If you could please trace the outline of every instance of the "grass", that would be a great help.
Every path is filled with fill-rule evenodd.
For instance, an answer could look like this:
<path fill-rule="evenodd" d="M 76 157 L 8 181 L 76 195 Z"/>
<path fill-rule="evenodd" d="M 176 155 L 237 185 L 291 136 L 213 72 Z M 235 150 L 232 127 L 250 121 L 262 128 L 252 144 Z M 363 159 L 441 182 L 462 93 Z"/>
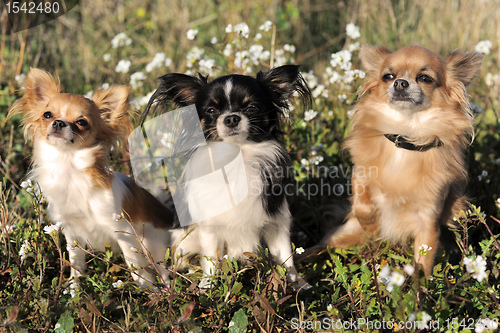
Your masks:
<path fill-rule="evenodd" d="M 488 78 L 499 71 L 500 48 L 496 34 L 500 25 L 500 10 L 496 1 L 488 0 L 479 3 L 459 1 L 351 1 L 331 3 L 326 1 L 207 2 L 202 6 L 179 2 L 97 1 L 85 1 L 57 20 L 16 34 L 8 34 L 3 15 L 0 40 L 0 209 L 0 332 L 198 332 L 379 331 L 389 330 L 420 331 L 427 325 L 434 331 L 480 331 L 479 320 L 499 318 L 500 204 L 500 134 L 499 113 L 500 79 L 491 84 Z M 412 249 L 379 241 L 347 250 L 331 249 L 317 257 L 300 261 L 297 269 L 314 287 L 308 291 L 295 291 L 287 284 L 283 267 L 272 263 L 266 249 L 242 262 L 223 259 L 217 286 L 203 294 L 197 286 L 202 274 L 195 265 L 192 272 L 174 272 L 171 287 L 155 292 L 145 292 L 134 285 L 122 257 L 109 249 L 103 253 L 89 253 L 89 269 L 79 289 L 73 288 L 68 280 L 69 269 L 64 238 L 59 232 L 45 233 L 44 228 L 49 223 L 43 198 L 19 186 L 31 162 L 31 147 L 25 144 L 18 118 L 6 119 L 6 111 L 19 95 L 14 77 L 36 66 L 58 74 L 66 91 L 85 94 L 100 87 L 103 83 L 128 85 L 132 74 L 141 71 L 146 75 L 134 89 L 134 106 L 141 111 L 148 94 L 156 87 L 156 77 L 168 72 L 200 72 L 214 76 L 230 73 L 256 74 L 258 70 L 282 63 L 300 63 L 314 95 L 313 112 L 305 112 L 298 107 L 292 111 L 286 125 L 286 144 L 294 159 L 296 193 L 290 200 L 294 219 L 293 242 L 298 247 L 309 247 L 319 240 L 334 218 L 336 211 L 348 197 L 351 162 L 339 147 L 348 132 L 348 112 L 354 102 L 362 74 L 349 69 L 361 69 L 355 42 L 377 44 L 393 49 L 410 44 L 420 44 L 442 54 L 455 49 L 472 50 L 480 40 L 492 40 L 491 54 L 485 55 L 481 71 L 469 89 L 471 101 L 477 106 L 475 139 L 469 150 L 470 208 L 459 218 L 460 228 L 455 234 L 462 251 L 460 261 L 450 263 L 447 256 L 439 255 L 432 279 L 425 278 L 419 270 L 410 275 L 408 265 L 413 265 Z M 113 48 L 110 40 L 122 31 L 133 41 L 131 45 Z M 235 32 L 226 33 L 227 24 L 235 26 L 241 22 L 248 24 L 250 35 L 246 38 Z M 159 51 L 172 61 L 167 65 L 165 60 L 150 72 L 145 69 Z M 131 173 L 124 153 L 113 160 L 114 169 Z M 486 261 L 486 269 L 466 267 L 463 258 L 477 259 L 479 255 Z M 350 21 L 358 25 L 361 37 L 347 37 L 345 27 Z M 129 73 L 116 73 L 115 68 L 120 60 L 130 60 Z M 344 57 L 335 68 L 329 63 L 333 55 L 342 50 Z M 274 23 L 268 31 L 258 29 L 267 19 Z M 194 40 L 189 40 L 186 34 L 189 29 L 199 30 Z M 344 58 L 350 48 L 351 59 Z M 314 193 L 322 187 L 324 194 Z M 255 41 L 257 32 L 263 36 Z"/>

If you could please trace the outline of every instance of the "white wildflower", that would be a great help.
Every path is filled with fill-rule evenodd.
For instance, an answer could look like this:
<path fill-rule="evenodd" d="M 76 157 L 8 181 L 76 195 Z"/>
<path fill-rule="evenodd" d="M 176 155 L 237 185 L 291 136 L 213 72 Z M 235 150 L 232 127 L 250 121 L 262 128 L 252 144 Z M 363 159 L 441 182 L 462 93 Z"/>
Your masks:
<path fill-rule="evenodd" d="M 89 91 L 84 95 L 83 96 L 88 99 L 92 99 L 94 92 L 95 91 L 91 90 Z"/>
<path fill-rule="evenodd" d="M 119 288 L 123 285 L 123 281 L 121 280 L 117 280 L 117 281 L 112 283 L 113 288 Z"/>
<path fill-rule="evenodd" d="M 492 86 L 496 84 L 500 79 L 500 76 L 497 74 L 493 75 L 492 73 L 487 73 L 485 77 L 485 82 L 488 86 Z"/>
<path fill-rule="evenodd" d="M 403 270 L 405 273 L 411 276 L 414 274 L 415 270 L 414 266 L 409 264 L 405 264 L 407 265 L 404 265 Z"/>
<path fill-rule="evenodd" d="M 316 117 L 316 115 L 319 113 L 311 109 L 307 111 L 306 111 L 304 116 L 304 120 L 307 121 L 309 121 Z"/>
<path fill-rule="evenodd" d="M 142 97 L 137 97 L 133 99 L 132 100 L 130 104 L 132 108 L 137 109 L 135 110 L 140 110 L 146 105 L 147 105 L 152 96 L 154 92 L 155 91 L 153 91 Z"/>
<path fill-rule="evenodd" d="M 243 36 L 244 38 L 248 38 L 250 30 L 247 24 L 243 22 L 234 26 L 234 27 L 233 31 L 238 34 Z"/>
<path fill-rule="evenodd" d="M 56 232 L 60 230 L 62 226 L 62 222 L 58 222 L 55 224 L 49 225 L 44 227 L 44 233 L 49 234 L 50 234 L 54 231 L 56 231 Z"/>
<path fill-rule="evenodd" d="M 15 229 L 16 225 L 12 224 L 13 225 L 8 225 L 6 224 L 4 228 L 4 231 L 1 232 L 5 232 L 9 234 L 10 233 Z"/>
<path fill-rule="evenodd" d="M 130 84 L 133 90 L 134 89 L 135 89 L 143 86 L 143 82 L 146 78 L 146 77 L 143 72 L 136 72 L 132 74 L 130 78 Z"/>
<path fill-rule="evenodd" d="M 476 323 L 475 328 L 475 332 L 477 333 L 481 333 L 486 331 L 484 330 L 495 330 L 499 327 L 497 319 L 493 320 L 488 318 L 482 318 Z"/>
<path fill-rule="evenodd" d="M 229 328 L 235 325 L 234 321 L 230 321 L 228 325 L 228 329 Z"/>
<path fill-rule="evenodd" d="M 186 56 L 187 60 L 187 67 L 191 68 L 195 62 L 201 59 L 204 53 L 204 50 L 199 48 L 195 46 L 195 47 L 190 50 Z"/>
<path fill-rule="evenodd" d="M 168 132 L 164 132 L 160 141 L 161 144 L 165 147 L 171 149 L 169 148 L 173 148 L 173 143 L 175 139 L 175 137 L 172 133 Z"/>
<path fill-rule="evenodd" d="M 27 76 L 23 73 L 20 74 L 15 76 L 15 80 L 18 86 L 21 87 L 23 86 L 25 82 L 26 77 Z"/>
<path fill-rule="evenodd" d="M 119 73 L 128 73 L 130 68 L 131 62 L 128 60 L 120 60 L 117 65 L 115 69 L 116 72 Z"/>
<path fill-rule="evenodd" d="M 124 32 L 118 34 L 112 39 L 111 44 L 112 42 L 112 47 L 116 49 L 117 48 L 123 46 L 127 46 L 131 44 L 132 42 L 132 41 Z"/>
<path fill-rule="evenodd" d="M 198 33 L 198 30 L 196 29 L 189 29 L 187 32 L 187 38 L 190 40 L 194 40 Z"/>
<path fill-rule="evenodd" d="M 260 32 L 256 34 L 254 38 L 255 41 L 261 40 L 263 36 L 262 35 Z"/>
<path fill-rule="evenodd" d="M 106 90 L 110 88 L 110 84 L 108 83 L 104 83 L 100 86 L 99 90 Z"/>
<path fill-rule="evenodd" d="M 401 274 L 397 272 L 392 272 L 392 273 L 389 279 L 389 283 L 390 283 L 397 286 L 402 286 L 405 280 L 404 276 Z"/>
<path fill-rule="evenodd" d="M 215 36 L 213 38 L 212 36 L 211 43 L 212 44 L 217 44 L 218 40 Z"/>
<path fill-rule="evenodd" d="M 233 28 L 232 24 L 229 24 L 225 29 L 226 34 L 227 33 L 229 33 L 233 32 Z"/>
<path fill-rule="evenodd" d="M 311 69 L 309 72 L 305 72 L 301 73 L 308 85 L 311 89 L 315 88 L 318 84 L 318 80 L 313 71 Z"/>
<path fill-rule="evenodd" d="M 422 244 L 419 248 L 419 255 L 422 256 L 426 256 L 428 252 L 428 251 L 432 250 L 432 247 L 429 246 L 425 244 Z"/>
<path fill-rule="evenodd" d="M 352 39 L 356 39 L 360 37 L 359 27 L 352 23 L 348 23 L 346 27 L 346 34 Z"/>
<path fill-rule="evenodd" d="M 283 48 L 286 51 L 292 53 L 294 53 L 296 49 L 294 45 L 285 44 Z"/>
<path fill-rule="evenodd" d="M 313 98 L 317 98 L 320 96 L 325 97 L 323 98 L 328 98 L 328 91 L 324 85 L 320 84 L 321 85 L 317 85 L 315 89 L 313 89 L 311 93 L 313 97 Z"/>
<path fill-rule="evenodd" d="M 326 71 L 329 76 L 330 76 L 329 81 L 332 84 L 334 84 L 338 82 L 342 79 L 342 77 L 337 71 L 333 71 L 330 67 L 327 67 Z"/>
<path fill-rule="evenodd" d="M 30 246 L 28 240 L 25 240 L 21 247 L 19 251 L 19 255 L 21 259 L 21 263 L 22 262 L 25 260 L 27 252 L 30 248 Z"/>
<path fill-rule="evenodd" d="M 226 44 L 223 52 L 224 56 L 228 57 L 230 56 L 232 52 L 232 48 L 231 44 Z"/>
<path fill-rule="evenodd" d="M 332 304 L 327 305 L 327 308 L 326 308 L 328 312 L 332 311 L 334 308 Z"/>
<path fill-rule="evenodd" d="M 295 252 L 300 255 L 301 254 L 305 252 L 305 250 L 301 247 L 300 247 L 296 249 Z"/>
<path fill-rule="evenodd" d="M 337 97 L 339 102 L 343 103 L 344 102 L 347 100 L 347 94 L 339 94 Z"/>
<path fill-rule="evenodd" d="M 396 286 L 402 286 L 405 280 L 404 276 L 400 273 L 391 271 L 389 265 L 384 265 L 380 271 L 379 276 L 379 281 L 386 285 L 386 288 L 388 292 L 392 292 L 395 285 Z"/>
<path fill-rule="evenodd" d="M 385 283 L 384 280 L 388 280 L 385 282 L 388 282 L 391 272 L 390 267 L 388 265 L 384 265 L 386 266 L 383 266 L 379 274 L 379 277 L 383 280 L 381 281 Z"/>
<path fill-rule="evenodd" d="M 103 55 L 103 60 L 106 62 L 112 61 L 110 60 L 112 59 L 110 54 L 108 53 L 107 53 Z"/>
<path fill-rule="evenodd" d="M 76 292 L 77 287 L 78 289 L 78 284 L 76 281 L 72 281 L 69 286 L 63 290 L 63 294 L 65 294 L 65 295 L 69 293 L 73 299 L 74 296 L 75 298 Z"/>
<path fill-rule="evenodd" d="M 421 325 L 419 325 L 419 329 L 429 328 L 428 325 L 429 321 L 433 320 L 432 319 L 432 318 L 429 314 L 424 311 L 422 311 L 421 314 Z"/>
<path fill-rule="evenodd" d="M 352 55 L 350 51 L 348 50 L 343 50 L 332 54 L 331 57 L 332 58 L 330 62 L 331 66 L 335 68 L 337 66 L 344 70 L 350 70 L 352 65 L 351 63 Z"/>
<path fill-rule="evenodd" d="M 21 182 L 20 186 L 23 188 L 31 187 L 32 186 L 32 182 L 31 179 L 27 179 L 26 181 Z"/>
<path fill-rule="evenodd" d="M 259 30 L 266 31 L 266 32 L 270 30 L 272 27 L 272 22 L 269 20 L 267 21 L 259 27 Z"/>
<path fill-rule="evenodd" d="M 359 42 L 355 42 L 355 43 L 349 45 L 348 49 L 351 53 L 356 51 L 360 50 L 360 44 Z"/>
<path fill-rule="evenodd" d="M 482 282 L 483 279 L 487 278 L 486 269 L 487 264 L 485 260 L 481 256 L 477 256 L 474 260 L 471 258 L 464 258 L 464 264 L 466 267 L 468 273 L 472 273 L 474 275 L 472 275 L 478 282 Z"/>
<path fill-rule="evenodd" d="M 492 46 L 492 42 L 488 40 L 482 40 L 484 41 L 480 41 L 475 47 L 475 51 L 483 54 L 486 55 L 490 54 L 490 50 Z"/>
<path fill-rule="evenodd" d="M 165 63 L 165 66 L 170 66 L 166 63 L 169 59 L 171 63 L 171 59 L 170 58 L 166 58 L 165 53 L 161 52 L 157 52 L 151 62 L 146 65 L 146 70 L 148 73 L 152 71 L 155 68 L 159 68 L 163 66 Z"/>
<path fill-rule="evenodd" d="M 201 59 L 199 62 L 199 69 L 202 74 L 212 74 L 212 70 L 215 64 L 215 60 L 213 59 Z"/>

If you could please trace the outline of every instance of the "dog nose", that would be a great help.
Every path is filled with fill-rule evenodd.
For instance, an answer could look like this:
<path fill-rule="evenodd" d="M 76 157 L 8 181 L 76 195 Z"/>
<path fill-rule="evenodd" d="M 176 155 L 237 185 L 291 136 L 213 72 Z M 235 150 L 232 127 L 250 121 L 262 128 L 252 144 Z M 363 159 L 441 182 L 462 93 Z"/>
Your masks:
<path fill-rule="evenodd" d="M 60 120 L 55 120 L 52 125 L 52 126 L 54 129 L 54 130 L 58 131 L 67 126 L 68 125 L 64 122 Z"/>
<path fill-rule="evenodd" d="M 397 79 L 394 83 L 394 88 L 398 91 L 405 90 L 409 85 L 408 81 L 407 81 L 403 79 Z"/>
<path fill-rule="evenodd" d="M 224 123 L 227 127 L 232 128 L 237 126 L 241 119 L 241 117 L 237 115 L 229 115 L 224 119 Z"/>

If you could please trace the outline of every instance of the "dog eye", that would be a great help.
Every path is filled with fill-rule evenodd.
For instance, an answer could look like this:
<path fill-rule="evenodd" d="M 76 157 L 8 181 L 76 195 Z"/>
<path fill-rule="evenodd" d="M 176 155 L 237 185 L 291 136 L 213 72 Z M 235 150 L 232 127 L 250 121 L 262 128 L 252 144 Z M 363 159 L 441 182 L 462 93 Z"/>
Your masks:
<path fill-rule="evenodd" d="M 208 108 L 206 111 L 207 114 L 211 115 L 215 113 L 215 108 Z"/>
<path fill-rule="evenodd" d="M 391 81 L 395 79 L 395 75 L 393 74 L 389 74 L 391 73 L 383 75 L 382 79 L 384 82 L 388 82 Z"/>
<path fill-rule="evenodd" d="M 85 120 L 85 119 L 81 119 L 77 121 L 76 120 L 76 124 L 77 124 L 82 127 L 86 127 L 88 125 L 88 121 Z"/>
<path fill-rule="evenodd" d="M 245 111 L 246 112 L 256 112 L 257 110 L 257 108 L 253 106 L 250 106 L 246 108 Z"/>
<path fill-rule="evenodd" d="M 435 81 L 429 76 L 424 74 L 421 75 L 417 76 L 417 81 L 420 82 L 424 83 L 429 84 Z"/>
<path fill-rule="evenodd" d="M 44 118 L 48 119 L 53 118 L 53 114 L 49 111 L 48 111 L 44 113 L 43 116 Z"/>

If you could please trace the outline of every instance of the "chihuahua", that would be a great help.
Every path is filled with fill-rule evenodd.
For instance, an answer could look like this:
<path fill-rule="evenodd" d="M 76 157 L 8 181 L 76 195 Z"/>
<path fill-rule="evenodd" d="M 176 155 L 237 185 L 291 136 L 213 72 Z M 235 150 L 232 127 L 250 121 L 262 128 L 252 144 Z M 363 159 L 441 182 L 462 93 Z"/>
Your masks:
<path fill-rule="evenodd" d="M 109 155 L 126 136 L 132 126 L 127 117 L 129 106 L 129 88 L 122 86 L 115 86 L 103 91 L 95 91 L 92 100 L 76 94 L 62 93 L 59 79 L 40 69 L 30 69 L 24 88 L 24 96 L 13 105 L 9 115 L 22 114 L 25 135 L 34 145 L 34 164 L 28 176 L 37 181 L 48 203 L 48 212 L 52 221 L 62 222 L 62 231 L 66 238 L 71 266 L 71 278 L 79 278 L 85 269 L 85 246 L 102 251 L 107 242 L 113 250 L 123 252 L 127 264 L 135 270 L 133 278 L 140 287 L 150 288 L 156 281 L 150 271 L 160 274 L 163 283 L 169 283 L 168 272 L 159 262 L 163 261 L 169 244 L 170 230 L 173 219 L 172 213 L 144 189 L 136 185 L 132 179 L 120 173 L 113 173 L 109 167 Z M 155 263 L 152 269 L 148 267 L 151 262 Z"/>
<path fill-rule="evenodd" d="M 211 143 L 230 143 L 237 146 L 241 152 L 247 173 L 241 176 L 250 181 L 250 190 L 244 200 L 232 208 L 216 216 L 175 231 L 173 243 L 177 245 L 177 253 L 188 255 L 199 254 L 204 277 L 199 286 L 205 288 L 211 286 L 218 256 L 225 253 L 232 258 L 243 259 L 245 251 L 255 253 L 263 238 L 276 262 L 283 265 L 289 270 L 288 279 L 297 287 L 310 287 L 299 275 L 294 267 L 290 237 L 291 216 L 284 189 L 289 179 L 287 175 L 291 164 L 291 159 L 282 141 L 282 119 L 294 92 L 299 94 L 306 102 L 310 100 L 310 92 L 296 65 L 286 65 L 263 72 L 259 72 L 256 77 L 240 75 L 230 75 L 219 77 L 208 83 L 207 77 L 195 77 L 177 73 L 167 74 L 160 78 L 160 85 L 151 99 L 143 115 L 143 120 L 152 105 L 172 102 L 181 107 L 195 105 L 208 146 L 217 146 Z M 220 195 L 213 191 L 193 186 L 187 186 L 187 196 L 190 214 L 194 217 L 205 207 L 199 207 L 196 198 L 200 196 L 211 197 Z M 195 153 L 185 170 L 197 168 L 199 164 Z"/>
<path fill-rule="evenodd" d="M 401 243 L 413 238 L 416 263 L 421 264 L 426 275 L 431 274 L 437 248 L 440 243 L 445 243 L 444 234 L 451 235 L 448 226 L 453 226 L 453 217 L 465 206 L 464 188 L 467 178 L 466 164 L 464 160 L 464 151 L 473 136 L 473 117 L 465 89 L 478 72 L 483 58 L 479 53 L 455 51 L 442 57 L 420 46 L 410 46 L 391 53 L 387 48 L 364 45 L 360 52 L 362 63 L 367 73 L 367 77 L 360 91 L 360 101 L 355 105 L 352 121 L 352 131 L 343 145 L 350 153 L 354 164 L 352 182 L 353 189 L 352 208 L 345 224 L 322 240 L 320 244 L 336 247 L 344 247 L 365 242 L 368 235 L 375 235 Z M 424 251 L 418 251 L 423 246 Z"/>

